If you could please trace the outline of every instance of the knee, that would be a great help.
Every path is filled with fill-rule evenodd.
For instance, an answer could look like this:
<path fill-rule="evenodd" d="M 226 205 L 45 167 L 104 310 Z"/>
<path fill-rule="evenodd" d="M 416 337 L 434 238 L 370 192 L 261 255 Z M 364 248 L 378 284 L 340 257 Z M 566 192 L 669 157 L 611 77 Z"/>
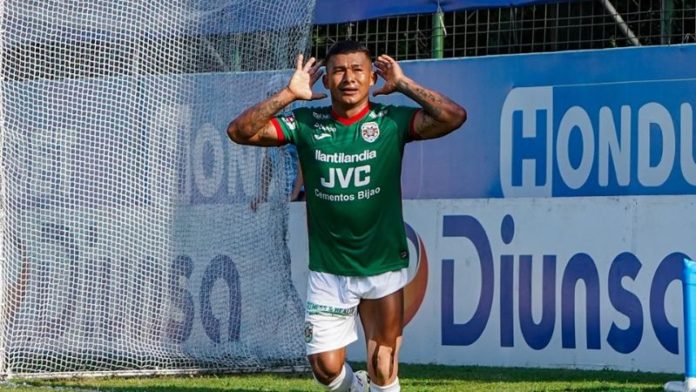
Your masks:
<path fill-rule="evenodd" d="M 310 356 L 309 359 L 310 364 L 315 379 L 321 384 L 328 385 L 339 376 L 343 368 L 343 364 L 342 362 L 326 360 L 320 357 L 314 357 Z"/>
<path fill-rule="evenodd" d="M 386 385 L 395 379 L 397 375 L 396 355 L 394 347 L 384 346 L 378 346 L 373 354 L 372 363 L 372 368 L 374 373 L 372 376 L 372 381 L 378 385 Z"/>

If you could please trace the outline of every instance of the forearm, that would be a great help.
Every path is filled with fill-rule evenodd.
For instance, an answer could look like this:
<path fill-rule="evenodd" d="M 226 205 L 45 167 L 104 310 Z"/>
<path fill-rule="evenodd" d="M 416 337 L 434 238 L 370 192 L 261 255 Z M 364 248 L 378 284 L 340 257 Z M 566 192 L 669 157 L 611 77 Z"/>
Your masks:
<path fill-rule="evenodd" d="M 247 109 L 229 124 L 227 131 L 229 137 L 234 141 L 240 143 L 247 141 L 256 135 L 264 129 L 274 117 L 278 113 L 284 108 L 296 100 L 296 98 L 288 88 L 284 88 L 277 93 L 263 101 Z"/>
<path fill-rule="evenodd" d="M 461 114 L 462 108 L 449 98 L 437 92 L 424 87 L 409 78 L 404 77 L 397 85 L 397 90 L 417 102 L 423 109 L 425 113 L 435 121 L 443 123 L 447 123 L 452 121 Z"/>

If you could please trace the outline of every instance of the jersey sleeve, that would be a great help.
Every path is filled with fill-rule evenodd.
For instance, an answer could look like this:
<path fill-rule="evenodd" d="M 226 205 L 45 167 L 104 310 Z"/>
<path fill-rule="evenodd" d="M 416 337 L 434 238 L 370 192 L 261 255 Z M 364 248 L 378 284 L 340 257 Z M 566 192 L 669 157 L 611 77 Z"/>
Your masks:
<path fill-rule="evenodd" d="M 420 140 L 421 138 L 414 130 L 414 122 L 416 114 L 422 109 L 416 107 L 398 106 L 394 106 L 389 110 L 397 123 L 399 128 L 402 132 L 402 139 L 407 143 L 416 140 Z"/>
<path fill-rule="evenodd" d="M 295 144 L 297 140 L 297 134 L 299 126 L 296 115 L 295 111 L 279 115 L 272 119 L 272 123 L 276 130 L 279 141 L 286 143 Z"/>

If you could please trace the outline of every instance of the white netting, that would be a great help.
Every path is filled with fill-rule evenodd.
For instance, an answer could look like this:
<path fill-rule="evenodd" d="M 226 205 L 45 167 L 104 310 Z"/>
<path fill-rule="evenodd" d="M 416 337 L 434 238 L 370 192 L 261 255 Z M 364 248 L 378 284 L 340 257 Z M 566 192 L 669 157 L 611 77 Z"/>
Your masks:
<path fill-rule="evenodd" d="M 314 0 L 0 0 L 1 25 L 0 161 L 0 375 L 67 372 L 193 369 L 263 369 L 304 364 L 302 305 L 290 278 L 289 254 L 286 244 L 288 188 L 295 168 L 285 149 L 265 149 L 236 146 L 225 137 L 226 124 L 245 108 L 283 85 L 294 57 L 306 49 Z"/>

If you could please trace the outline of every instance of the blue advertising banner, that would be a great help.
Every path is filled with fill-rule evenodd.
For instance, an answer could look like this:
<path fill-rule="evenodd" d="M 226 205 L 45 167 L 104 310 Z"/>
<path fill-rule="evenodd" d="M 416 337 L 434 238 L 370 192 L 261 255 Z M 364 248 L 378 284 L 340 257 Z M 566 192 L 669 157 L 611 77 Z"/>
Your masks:
<path fill-rule="evenodd" d="M 468 119 L 462 128 L 444 138 L 408 144 L 406 151 L 403 178 L 404 197 L 413 199 L 455 198 L 550 197 L 616 195 L 676 195 L 696 193 L 696 157 L 694 153 L 694 112 L 696 84 L 696 68 L 688 66 L 696 61 L 696 45 L 652 48 L 637 48 L 428 61 L 402 62 L 406 74 L 424 85 L 445 94 L 464 106 L 468 112 Z M 414 105 L 407 97 L 391 95 L 383 99 L 394 103 Z"/>
<path fill-rule="evenodd" d="M 405 199 L 431 199 L 648 195 L 679 195 L 696 193 L 696 160 L 694 135 L 694 106 L 696 102 L 696 68 L 689 66 L 696 61 L 696 45 L 679 46 L 401 62 L 406 74 L 425 86 L 445 94 L 468 109 L 468 120 L 460 129 L 442 138 L 407 144 L 402 179 Z M 111 141 L 113 148 L 134 153 L 83 159 L 87 174 L 109 168 L 109 175 L 120 176 L 119 168 L 134 166 L 143 171 L 142 180 L 147 184 L 148 166 L 129 161 L 140 154 L 149 131 L 141 127 L 178 128 L 182 134 L 182 157 L 181 193 L 186 202 L 201 203 L 247 200 L 256 190 L 255 176 L 238 176 L 242 162 L 260 161 L 261 149 L 244 148 L 229 141 L 224 130 L 235 114 L 265 97 L 265 91 L 274 91 L 290 77 L 287 72 L 190 75 L 182 76 L 180 82 L 194 89 L 177 107 L 158 107 L 157 89 L 142 89 L 146 119 L 137 122 L 116 104 L 102 109 L 113 121 L 99 122 L 80 109 L 89 105 L 76 99 L 73 110 L 54 121 L 48 114 L 58 112 L 46 90 L 58 95 L 89 88 L 111 93 L 134 88 L 157 77 L 141 79 L 119 78 L 100 80 L 37 81 L 12 83 L 15 94 L 4 97 L 8 113 L 22 113 L 11 109 L 28 101 L 35 102 L 33 115 L 26 118 L 8 117 L 8 121 L 17 121 L 25 132 L 7 141 L 4 153 L 26 163 L 27 174 L 10 175 L 8 181 L 29 182 L 24 199 L 32 205 L 47 207 L 61 203 L 64 197 L 100 205 L 122 204 L 119 190 L 105 193 L 102 201 L 90 196 L 98 186 L 98 175 L 74 177 L 61 160 L 32 161 L 28 156 L 50 156 L 40 152 L 47 148 L 60 157 L 71 157 L 90 148 L 97 128 L 106 132 L 116 127 L 127 129 L 128 138 Z M 69 117 L 74 124 L 84 124 L 85 128 L 66 131 L 71 136 L 53 140 L 43 130 L 63 127 Z M 379 102 L 409 105 L 416 104 L 400 93 L 373 98 Z M 48 179 L 40 176 L 43 171 L 66 173 Z M 303 104 L 321 106 L 330 104 L 327 99 Z M 146 194 L 128 203 L 147 204 Z"/>

